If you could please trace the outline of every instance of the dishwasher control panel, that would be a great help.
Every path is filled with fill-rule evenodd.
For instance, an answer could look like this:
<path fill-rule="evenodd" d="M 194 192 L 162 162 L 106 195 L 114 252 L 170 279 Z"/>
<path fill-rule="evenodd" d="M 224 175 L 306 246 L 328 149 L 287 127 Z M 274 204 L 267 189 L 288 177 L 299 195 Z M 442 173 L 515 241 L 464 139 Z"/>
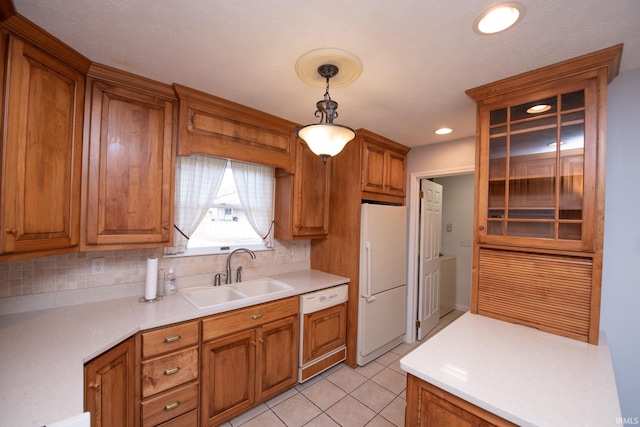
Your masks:
<path fill-rule="evenodd" d="M 302 314 L 312 313 L 319 310 L 346 302 L 348 299 L 348 285 L 345 284 L 301 295 L 301 310 Z"/>

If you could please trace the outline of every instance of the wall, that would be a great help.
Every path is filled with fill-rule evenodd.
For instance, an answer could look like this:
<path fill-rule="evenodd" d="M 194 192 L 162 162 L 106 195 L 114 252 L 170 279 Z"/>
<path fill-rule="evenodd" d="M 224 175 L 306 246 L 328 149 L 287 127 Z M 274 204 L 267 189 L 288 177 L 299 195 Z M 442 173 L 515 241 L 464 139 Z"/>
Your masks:
<path fill-rule="evenodd" d="M 605 228 L 601 314 L 601 329 L 606 331 L 612 355 L 623 416 L 628 417 L 640 417 L 640 305 L 640 276 L 637 269 L 640 258 L 640 224 L 638 220 L 640 209 L 640 191 L 638 187 L 640 180 L 640 68 L 621 73 L 608 87 L 607 139 L 607 172 L 605 218 Z"/>
<path fill-rule="evenodd" d="M 437 178 L 433 180 L 443 186 L 443 199 L 441 253 L 456 257 L 456 292 L 455 305 L 457 310 L 470 310 L 472 257 L 473 253 L 472 243 L 473 239 L 474 187 L 475 178 L 474 174 L 467 174 Z M 448 232 L 446 227 L 448 223 L 452 224 L 452 231 Z"/>
<path fill-rule="evenodd" d="M 0 263 L 0 314 L 5 314 L 37 309 L 61 306 L 99 300 L 124 297 L 143 294 L 146 271 L 146 261 L 148 257 L 155 256 L 159 258 L 159 267 L 167 270 L 172 265 L 176 273 L 178 287 L 184 284 L 195 285 L 213 282 L 213 274 L 225 271 L 226 255 L 195 256 L 187 257 L 162 257 L 162 249 L 147 249 L 145 250 L 107 251 L 84 253 L 74 253 L 10 262 Z M 299 241 L 275 241 L 280 250 L 257 251 L 256 260 L 250 260 L 247 255 L 234 255 L 233 269 L 242 264 L 244 279 L 300 269 L 309 268 L 310 250 L 310 243 L 307 239 Z M 105 265 L 105 273 L 96 275 L 91 274 L 91 259 L 104 257 Z"/>

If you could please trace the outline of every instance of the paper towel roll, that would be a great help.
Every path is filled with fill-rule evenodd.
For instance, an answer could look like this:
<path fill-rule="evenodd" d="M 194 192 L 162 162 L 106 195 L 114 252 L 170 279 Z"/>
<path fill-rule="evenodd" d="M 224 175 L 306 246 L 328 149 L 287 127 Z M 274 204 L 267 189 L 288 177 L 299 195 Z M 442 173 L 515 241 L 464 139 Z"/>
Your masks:
<path fill-rule="evenodd" d="M 157 282 L 158 260 L 155 256 L 147 259 L 146 281 L 145 290 L 145 296 L 144 296 L 146 300 L 152 300 L 156 298 L 157 294 Z"/>

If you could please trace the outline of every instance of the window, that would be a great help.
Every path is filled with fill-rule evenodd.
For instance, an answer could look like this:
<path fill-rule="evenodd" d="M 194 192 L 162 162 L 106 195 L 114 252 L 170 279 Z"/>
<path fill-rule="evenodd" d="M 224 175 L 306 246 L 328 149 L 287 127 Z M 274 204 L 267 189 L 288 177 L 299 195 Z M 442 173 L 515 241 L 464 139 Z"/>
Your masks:
<path fill-rule="evenodd" d="M 241 204 L 231 168 L 230 162 L 228 161 L 221 184 L 211 208 L 207 212 L 191 236 L 187 244 L 187 253 L 194 249 L 208 248 L 209 251 L 227 247 L 248 247 L 261 248 L 265 246 L 262 237 L 258 235 L 249 222 Z"/>
<path fill-rule="evenodd" d="M 200 155 L 193 155 L 188 157 L 178 157 L 176 168 L 176 185 L 175 222 L 177 229 L 174 239 L 175 246 L 166 250 L 165 254 L 177 254 L 194 255 L 227 252 L 239 247 L 245 247 L 255 250 L 273 246 L 271 234 L 273 221 L 273 210 L 275 185 L 274 168 Z"/>

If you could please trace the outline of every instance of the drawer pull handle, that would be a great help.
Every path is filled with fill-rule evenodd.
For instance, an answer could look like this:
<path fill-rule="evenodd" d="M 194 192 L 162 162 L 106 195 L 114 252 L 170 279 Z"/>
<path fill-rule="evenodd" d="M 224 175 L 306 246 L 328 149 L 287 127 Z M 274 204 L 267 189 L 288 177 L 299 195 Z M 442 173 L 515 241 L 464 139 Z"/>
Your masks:
<path fill-rule="evenodd" d="M 263 316 L 263 314 L 261 313 L 253 315 L 252 314 L 252 319 L 255 320 L 261 319 Z"/>
<path fill-rule="evenodd" d="M 170 411 L 176 409 L 180 404 L 180 402 L 179 401 L 175 401 L 173 402 L 168 404 L 164 406 L 164 411 Z"/>
<path fill-rule="evenodd" d="M 164 342 L 165 343 L 173 343 L 178 341 L 182 338 L 181 337 L 180 335 L 172 335 L 174 336 L 169 336 L 165 337 Z"/>
<path fill-rule="evenodd" d="M 169 376 L 178 373 L 180 369 L 180 367 L 174 367 L 165 370 L 164 373 L 165 376 Z"/>
<path fill-rule="evenodd" d="M 93 381 L 89 383 L 88 387 L 92 389 L 95 389 L 96 391 L 100 391 L 100 383 L 98 383 Z"/>

